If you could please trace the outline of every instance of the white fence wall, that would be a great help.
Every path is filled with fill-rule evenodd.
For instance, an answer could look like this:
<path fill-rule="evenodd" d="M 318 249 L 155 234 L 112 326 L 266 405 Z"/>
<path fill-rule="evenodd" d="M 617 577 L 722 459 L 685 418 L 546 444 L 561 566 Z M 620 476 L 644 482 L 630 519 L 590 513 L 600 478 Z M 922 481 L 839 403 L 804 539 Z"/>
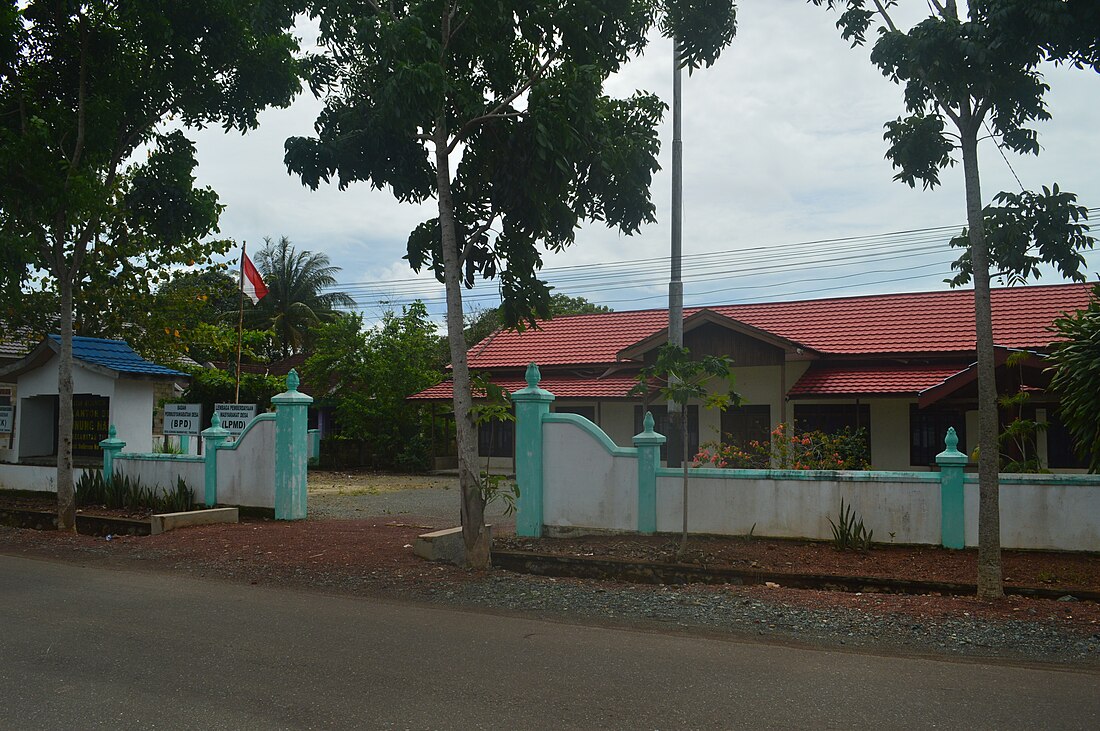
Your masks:
<path fill-rule="evenodd" d="M 181 477 L 191 490 L 193 503 L 202 502 L 204 493 L 204 462 L 202 457 L 148 453 L 121 453 L 114 458 L 113 472 L 139 481 L 145 486 L 159 488 L 161 493 L 174 491 L 177 481 Z"/>
<path fill-rule="evenodd" d="M 11 464 L 0 464 L 0 489 L 49 492 L 56 492 L 57 468 L 52 466 L 42 466 Z M 75 482 L 83 471 L 82 468 L 73 469 L 73 478 Z"/>
<path fill-rule="evenodd" d="M 1075 550 L 1100 551 L 1100 483 L 1096 476 L 1038 475 L 1001 475 L 1000 514 L 1002 545 L 1006 548 L 1028 548 L 1052 550 Z M 967 475 L 964 487 L 965 513 L 965 538 L 967 546 L 976 546 L 978 542 L 978 486 L 976 476 Z"/>
<path fill-rule="evenodd" d="M 605 441 L 600 440 L 595 431 L 586 431 L 581 425 L 572 423 L 547 423 L 545 427 L 545 460 L 556 468 L 546 471 L 543 508 L 545 524 L 564 528 L 599 526 L 614 530 L 631 530 L 637 525 L 637 467 L 636 450 L 617 447 L 600 431 Z"/>
<path fill-rule="evenodd" d="M 218 451 L 218 500 L 219 504 L 271 508 L 275 508 L 275 437 L 276 429 L 275 414 L 267 413 L 256 417 L 234 443 L 220 447 Z"/>

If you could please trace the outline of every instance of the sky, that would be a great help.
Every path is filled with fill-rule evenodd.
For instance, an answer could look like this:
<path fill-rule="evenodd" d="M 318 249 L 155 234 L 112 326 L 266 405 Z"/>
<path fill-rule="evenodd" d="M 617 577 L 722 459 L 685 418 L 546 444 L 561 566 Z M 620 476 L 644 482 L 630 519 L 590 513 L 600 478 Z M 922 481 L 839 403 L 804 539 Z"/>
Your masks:
<path fill-rule="evenodd" d="M 882 136 L 884 123 L 904 114 L 901 91 L 870 64 L 867 48 L 851 49 L 834 26 L 836 15 L 800 0 L 740 0 L 737 37 L 714 67 L 683 76 L 683 240 L 686 305 L 786 300 L 942 289 L 956 255 L 946 243 L 966 221 L 961 164 L 942 173 L 942 186 L 930 191 L 895 182 Z M 354 296 L 368 326 L 385 311 L 420 297 L 438 319 L 444 311 L 443 286 L 427 275 L 415 275 L 403 259 L 407 236 L 417 224 L 435 216 L 434 200 L 421 205 L 398 203 L 389 192 L 358 183 L 341 192 L 332 184 L 313 192 L 287 173 L 282 161 L 285 138 L 310 135 L 321 103 L 306 93 L 287 109 L 265 111 L 259 129 L 243 136 L 210 129 L 192 133 L 199 150 L 198 182 L 216 189 L 225 207 L 220 234 L 258 249 L 265 237 L 288 236 L 296 248 L 324 252 L 338 268 L 340 288 Z M 651 186 L 658 221 L 629 238 L 596 222 L 582 226 L 568 251 L 544 254 L 544 277 L 560 291 L 620 310 L 667 307 L 672 133 L 670 111 L 661 127 L 661 167 Z M 1052 121 L 1038 124 L 1041 155 L 1024 157 L 1009 153 L 1007 163 L 991 140 L 980 146 L 983 199 L 987 204 L 998 190 L 1020 190 L 1008 164 L 1029 190 L 1056 182 L 1090 208 L 1100 207 L 1100 73 L 1051 67 L 1043 69 Z M 671 42 L 656 37 L 644 55 L 608 82 L 607 93 L 622 98 L 642 88 L 672 103 Z M 466 292 L 467 311 L 500 303 L 492 281 Z M 298 29 L 304 48 L 315 43 L 314 31 L 304 23 Z M 1100 252 L 1087 255 L 1090 277 L 1100 268 Z M 1061 281 L 1048 273 L 1041 282 Z M 919 12 L 924 2 L 908 3 Z"/>

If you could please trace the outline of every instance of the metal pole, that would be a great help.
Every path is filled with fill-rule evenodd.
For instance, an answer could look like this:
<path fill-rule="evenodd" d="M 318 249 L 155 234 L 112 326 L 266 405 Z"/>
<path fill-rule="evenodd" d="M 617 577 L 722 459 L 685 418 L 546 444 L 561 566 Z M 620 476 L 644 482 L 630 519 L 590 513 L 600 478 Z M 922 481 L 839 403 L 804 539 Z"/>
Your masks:
<path fill-rule="evenodd" d="M 683 348 L 683 287 L 681 270 L 682 250 L 682 99 L 681 67 L 679 63 L 680 47 L 678 39 L 673 38 L 673 116 L 671 217 L 672 221 L 671 244 L 671 272 L 669 288 L 669 315 L 668 344 Z M 676 466 L 686 451 L 686 446 L 678 436 L 682 430 L 674 428 L 670 430 L 674 436 L 668 450 L 668 466 Z M 667 407 L 672 427 L 678 426 L 680 421 L 686 417 L 679 404 L 669 399 Z"/>

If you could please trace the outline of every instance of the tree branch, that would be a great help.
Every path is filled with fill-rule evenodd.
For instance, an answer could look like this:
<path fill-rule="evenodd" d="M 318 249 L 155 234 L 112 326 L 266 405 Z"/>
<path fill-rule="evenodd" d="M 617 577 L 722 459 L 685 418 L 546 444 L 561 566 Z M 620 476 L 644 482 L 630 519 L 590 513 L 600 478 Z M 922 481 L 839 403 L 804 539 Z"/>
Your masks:
<path fill-rule="evenodd" d="M 81 27 L 80 60 L 78 82 L 77 135 L 69 165 L 69 169 L 66 176 L 66 187 L 71 179 L 82 155 L 86 128 L 86 120 L 85 116 L 86 104 L 87 70 L 87 32 L 83 22 L 83 15 L 80 20 Z"/>
<path fill-rule="evenodd" d="M 875 6 L 878 12 L 883 18 L 888 28 L 893 32 L 898 32 L 898 28 L 880 0 L 873 0 Z"/>
<path fill-rule="evenodd" d="M 489 112 L 467 121 L 455 134 L 447 149 L 448 153 L 454 150 L 457 145 L 473 127 L 492 119 L 507 117 L 522 116 L 522 112 L 504 112 L 503 110 L 525 92 L 530 90 L 533 86 L 544 74 L 556 58 L 551 52 L 544 62 L 538 65 L 525 82 L 506 98 L 502 100 Z"/>

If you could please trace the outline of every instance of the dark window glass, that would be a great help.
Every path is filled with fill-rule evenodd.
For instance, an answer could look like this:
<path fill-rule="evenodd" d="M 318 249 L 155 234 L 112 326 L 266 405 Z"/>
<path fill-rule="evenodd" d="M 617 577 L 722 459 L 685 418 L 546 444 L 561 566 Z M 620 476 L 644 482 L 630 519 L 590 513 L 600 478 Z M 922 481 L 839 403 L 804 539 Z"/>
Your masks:
<path fill-rule="evenodd" d="M 1048 427 L 1046 431 L 1048 468 L 1088 468 L 1088 460 L 1081 459 L 1075 454 L 1073 437 L 1060 418 L 1055 408 L 1050 408 L 1047 412 Z"/>
<path fill-rule="evenodd" d="M 966 443 L 965 412 L 960 409 L 932 408 L 921 409 L 913 403 L 910 407 L 909 421 L 910 433 L 910 464 L 914 466 L 932 466 L 936 464 L 935 457 L 946 448 L 945 439 L 949 427 L 953 427 L 959 439 L 958 450 L 967 455 Z"/>
<path fill-rule="evenodd" d="M 595 406 L 576 406 L 565 405 L 561 406 L 555 406 L 555 413 L 566 413 L 579 415 L 584 417 L 594 423 L 596 422 L 596 410 Z"/>
<path fill-rule="evenodd" d="M 769 438 L 771 429 L 770 405 L 743 405 L 738 407 L 731 407 L 721 413 L 721 438 L 724 443 L 745 447 L 752 441 L 764 442 Z"/>
<path fill-rule="evenodd" d="M 494 421 L 490 423 L 480 424 L 478 434 L 479 454 L 484 457 L 512 457 L 514 453 L 515 421 Z"/>
<path fill-rule="evenodd" d="M 670 439 L 661 448 L 660 459 L 669 462 L 668 450 L 669 444 L 679 442 L 673 438 L 673 429 L 668 416 L 667 405 L 650 405 L 649 410 L 653 415 L 655 423 L 654 430 Z M 688 426 L 688 451 L 689 458 L 697 454 L 699 450 L 699 416 L 698 406 L 687 406 Z M 644 412 L 642 406 L 634 406 L 634 433 L 637 434 L 643 431 Z"/>

